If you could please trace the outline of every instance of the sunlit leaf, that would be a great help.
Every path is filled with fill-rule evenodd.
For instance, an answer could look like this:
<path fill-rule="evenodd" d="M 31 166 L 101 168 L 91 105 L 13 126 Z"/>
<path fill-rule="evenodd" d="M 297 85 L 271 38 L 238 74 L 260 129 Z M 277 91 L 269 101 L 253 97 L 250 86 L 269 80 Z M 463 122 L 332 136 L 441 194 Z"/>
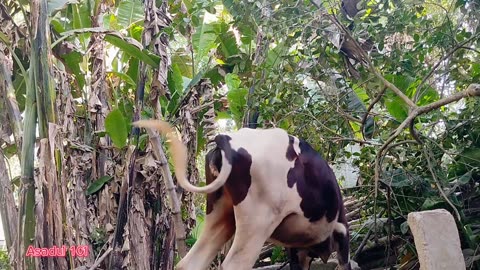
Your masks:
<path fill-rule="evenodd" d="M 209 51 L 217 46 L 215 42 L 217 39 L 216 27 L 218 27 L 218 24 L 213 23 L 211 24 L 203 24 L 199 26 L 196 30 L 195 34 L 193 35 L 192 40 L 193 45 L 196 52 L 196 63 L 205 57 L 206 57 Z"/>
<path fill-rule="evenodd" d="M 143 49 L 132 39 L 127 38 L 123 38 L 117 35 L 108 34 L 105 36 L 105 40 L 124 51 L 126 53 L 133 57 L 134 57 L 154 67 L 158 67 L 160 59 L 159 57 L 151 53 L 147 50 Z"/>
<path fill-rule="evenodd" d="M 80 2 L 82 3 L 70 5 L 72 6 L 73 16 L 73 25 L 74 29 L 79 29 L 90 28 L 91 26 L 91 20 L 90 18 L 91 14 L 90 5 L 85 2 Z M 83 46 L 87 46 L 87 41 L 86 39 L 88 35 L 86 32 L 85 34 L 81 34 L 80 33 L 79 38 Z"/>
<path fill-rule="evenodd" d="M 124 28 L 128 28 L 130 26 L 134 23 L 143 21 L 144 17 L 144 10 L 142 2 L 137 0 L 122 0 L 119 5 L 117 12 L 118 12 L 117 16 L 118 24 L 124 27 Z"/>

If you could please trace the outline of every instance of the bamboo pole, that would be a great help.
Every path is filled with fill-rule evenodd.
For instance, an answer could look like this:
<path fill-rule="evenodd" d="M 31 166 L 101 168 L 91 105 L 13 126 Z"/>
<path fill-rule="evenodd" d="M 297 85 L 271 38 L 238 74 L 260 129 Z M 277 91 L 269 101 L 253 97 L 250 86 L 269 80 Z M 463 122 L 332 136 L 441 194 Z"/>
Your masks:
<path fill-rule="evenodd" d="M 27 82 L 25 109 L 24 131 L 21 158 L 21 177 L 22 185 L 20 194 L 19 221 L 19 231 L 17 251 L 19 263 L 19 269 L 35 269 L 34 260 L 30 257 L 25 257 L 25 252 L 29 245 L 32 245 L 35 235 L 35 224 L 34 209 L 35 205 L 34 172 L 34 155 L 36 124 L 37 111 L 36 108 L 36 98 L 34 85 L 32 81 Z M 30 69 L 30 77 L 33 78 L 33 69 Z M 33 57 L 30 61 L 35 61 Z M 25 265 L 20 262 L 24 261 Z"/>
<path fill-rule="evenodd" d="M 32 30 L 35 34 L 32 43 L 31 60 L 31 70 L 33 66 L 34 74 L 35 89 L 37 101 L 38 123 L 39 134 L 40 138 L 48 138 L 48 122 L 55 123 L 54 105 L 55 95 L 53 81 L 51 77 L 49 58 L 50 51 L 49 30 L 48 19 L 47 0 L 41 0 L 38 9 L 38 19 L 37 28 Z"/>
<path fill-rule="evenodd" d="M 22 181 L 21 202 L 21 212 L 19 216 L 21 225 L 19 236 L 23 243 L 19 249 L 24 262 L 25 269 L 35 269 L 34 258 L 24 256 L 26 250 L 29 246 L 34 244 L 35 236 L 35 194 L 34 171 L 34 154 L 36 131 L 37 112 L 38 112 L 39 134 L 41 138 L 48 138 L 48 122 L 55 122 L 53 100 L 54 95 L 53 86 L 50 74 L 49 56 L 48 19 L 47 0 L 37 0 L 30 3 L 31 15 L 31 23 L 32 27 L 31 31 L 32 47 L 30 61 L 30 80 L 27 84 L 27 91 L 24 128 L 24 134 L 21 159 L 21 164 L 22 172 L 21 177 Z"/>

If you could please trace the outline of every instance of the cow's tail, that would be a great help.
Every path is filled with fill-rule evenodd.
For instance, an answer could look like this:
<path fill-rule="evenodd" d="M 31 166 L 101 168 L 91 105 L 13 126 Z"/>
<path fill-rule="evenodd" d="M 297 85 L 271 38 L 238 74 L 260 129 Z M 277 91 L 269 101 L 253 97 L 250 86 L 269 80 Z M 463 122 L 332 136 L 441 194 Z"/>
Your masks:
<path fill-rule="evenodd" d="M 221 150 L 222 158 L 222 167 L 215 181 L 205 186 L 201 187 L 196 186 L 190 183 L 186 177 L 187 157 L 187 150 L 185 146 L 174 133 L 174 131 L 168 123 L 160 120 L 141 120 L 133 123 L 134 126 L 153 129 L 159 131 L 161 134 L 166 136 L 170 145 L 172 157 L 178 182 L 187 191 L 199 193 L 211 193 L 217 190 L 224 185 L 229 176 L 233 166 L 228 161 L 230 159 L 225 156 L 225 152 Z"/>

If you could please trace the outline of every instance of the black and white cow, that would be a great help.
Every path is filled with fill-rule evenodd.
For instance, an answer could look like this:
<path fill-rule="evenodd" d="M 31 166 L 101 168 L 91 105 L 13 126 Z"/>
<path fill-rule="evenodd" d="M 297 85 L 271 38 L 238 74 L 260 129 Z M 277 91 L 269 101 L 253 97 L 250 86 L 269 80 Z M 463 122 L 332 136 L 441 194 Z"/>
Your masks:
<path fill-rule="evenodd" d="M 227 270 L 246 270 L 252 268 L 265 242 L 269 241 L 290 249 L 291 261 L 291 270 L 308 270 L 313 257 L 320 257 L 325 261 L 333 251 L 337 251 L 337 257 L 342 270 L 350 270 L 349 251 L 349 236 L 346 217 L 341 194 L 335 175 L 325 160 L 306 142 L 288 134 L 283 129 L 248 129 L 244 128 L 230 134 L 218 135 L 215 139 L 216 147 L 206 155 L 206 186 L 202 187 L 193 186 L 186 178 L 186 148 L 176 137 L 167 123 L 154 120 L 145 120 L 134 123 L 140 127 L 153 128 L 168 136 L 175 165 L 178 182 L 185 189 L 192 192 L 207 193 L 207 214 L 202 234 L 190 251 L 178 264 L 176 268 L 183 270 L 202 270 L 207 268 L 222 246 L 234 235 L 233 243 L 220 269 Z"/>

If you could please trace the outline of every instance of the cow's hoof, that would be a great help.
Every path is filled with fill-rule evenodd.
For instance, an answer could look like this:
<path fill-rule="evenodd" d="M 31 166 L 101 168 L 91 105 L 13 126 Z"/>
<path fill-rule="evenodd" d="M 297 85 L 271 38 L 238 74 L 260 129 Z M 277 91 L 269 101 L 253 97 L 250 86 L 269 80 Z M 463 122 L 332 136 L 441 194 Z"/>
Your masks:
<path fill-rule="evenodd" d="M 356 261 L 350 260 L 351 269 L 354 270 L 361 270 L 361 269 L 358 264 L 359 263 L 354 262 Z"/>

